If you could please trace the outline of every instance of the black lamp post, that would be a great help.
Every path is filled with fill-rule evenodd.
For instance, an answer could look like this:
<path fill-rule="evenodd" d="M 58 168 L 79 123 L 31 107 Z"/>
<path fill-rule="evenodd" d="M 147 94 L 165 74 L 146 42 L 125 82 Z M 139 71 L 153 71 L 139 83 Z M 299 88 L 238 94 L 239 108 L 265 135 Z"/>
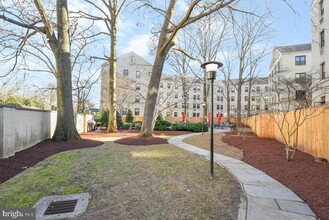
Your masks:
<path fill-rule="evenodd" d="M 214 116 L 213 111 L 213 85 L 214 81 L 216 78 L 216 73 L 217 69 L 223 65 L 222 63 L 215 61 L 210 61 L 202 64 L 201 67 L 204 68 L 207 73 L 207 79 L 210 80 L 211 86 L 211 101 L 210 110 L 211 114 L 210 135 L 210 164 L 211 178 L 213 178 L 214 174 L 214 150 L 214 143 L 213 134 L 214 124 L 213 120 Z"/>
<path fill-rule="evenodd" d="M 201 104 L 203 109 L 202 118 L 202 136 L 203 134 L 204 118 L 206 117 L 204 117 L 205 113 L 204 115 L 205 111 L 204 113 L 204 108 L 206 104 L 207 103 L 202 102 L 204 103 Z"/>

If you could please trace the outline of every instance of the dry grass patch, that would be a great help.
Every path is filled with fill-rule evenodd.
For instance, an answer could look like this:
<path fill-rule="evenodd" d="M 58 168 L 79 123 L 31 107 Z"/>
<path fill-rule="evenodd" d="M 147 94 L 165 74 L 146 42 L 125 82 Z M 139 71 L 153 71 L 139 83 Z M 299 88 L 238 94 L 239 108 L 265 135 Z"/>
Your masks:
<path fill-rule="evenodd" d="M 224 134 L 220 133 L 215 133 L 214 136 L 214 152 L 220 154 L 241 160 L 243 159 L 243 151 L 227 144 L 222 141 L 222 138 Z M 206 134 L 193 136 L 188 138 L 183 139 L 184 142 L 204 149 L 209 150 L 210 150 L 210 135 L 211 134 L 207 133 Z"/>
<path fill-rule="evenodd" d="M 62 194 L 74 192 L 88 192 L 92 195 L 86 213 L 77 219 L 218 219 L 237 219 L 240 197 L 244 195 L 238 182 L 224 169 L 217 165 L 215 167 L 215 179 L 209 180 L 209 161 L 205 159 L 169 145 L 135 146 L 127 146 L 109 142 L 99 147 L 80 150 L 58 154 L 40 163 L 35 167 L 29 169 L 0 186 L 0 195 L 1 207 L 6 204 L 11 204 L 17 207 L 24 206 L 18 202 L 20 197 L 27 198 L 34 194 L 33 201 L 23 203 L 25 207 L 29 207 L 45 194 Z M 65 181 L 49 184 L 56 179 L 58 174 L 65 175 Z M 11 194 L 12 188 L 17 189 Z M 60 161 L 64 158 L 64 164 Z"/>

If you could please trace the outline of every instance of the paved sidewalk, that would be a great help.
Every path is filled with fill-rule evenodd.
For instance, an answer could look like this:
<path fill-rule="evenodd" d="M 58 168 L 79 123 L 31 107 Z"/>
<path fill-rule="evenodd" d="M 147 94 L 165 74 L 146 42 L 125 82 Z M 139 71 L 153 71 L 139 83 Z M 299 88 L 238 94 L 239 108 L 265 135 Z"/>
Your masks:
<path fill-rule="evenodd" d="M 218 154 L 214 154 L 214 161 L 224 167 L 235 176 L 240 183 L 246 195 L 247 201 L 242 201 L 240 205 L 239 215 L 238 220 L 290 220 L 294 219 L 303 220 L 316 219 L 315 215 L 306 203 L 301 199 L 292 191 L 263 172 L 247 164 L 242 161 Z M 178 136 L 169 139 L 169 143 L 190 152 L 210 158 L 209 151 L 208 151 L 183 142 L 182 139 L 195 135 L 200 135 L 197 133 L 195 134 L 190 134 Z"/>

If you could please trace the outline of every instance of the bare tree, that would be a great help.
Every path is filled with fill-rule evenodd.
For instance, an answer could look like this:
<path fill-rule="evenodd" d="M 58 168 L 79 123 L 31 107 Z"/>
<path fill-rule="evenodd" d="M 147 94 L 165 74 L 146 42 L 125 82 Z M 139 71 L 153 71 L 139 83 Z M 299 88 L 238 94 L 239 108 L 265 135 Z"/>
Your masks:
<path fill-rule="evenodd" d="M 238 57 L 238 80 L 237 85 L 232 84 L 237 88 L 237 125 L 240 126 L 241 122 L 241 109 L 242 85 L 248 80 L 252 79 L 251 74 L 254 74 L 260 61 L 265 57 L 268 47 L 266 43 L 271 35 L 271 30 L 267 21 L 267 15 L 260 16 L 256 16 L 252 14 L 241 14 L 238 16 L 232 13 L 231 18 L 233 25 L 233 32 L 235 44 L 237 49 Z M 249 66 L 249 73 L 247 70 Z"/>
<path fill-rule="evenodd" d="M 145 101 L 146 97 L 146 93 L 147 85 L 145 82 L 149 79 L 147 73 L 147 69 L 144 64 L 139 65 L 138 63 L 138 68 L 143 79 L 130 78 L 125 76 L 121 73 L 117 72 L 117 95 L 116 93 L 117 99 L 117 110 L 122 114 L 126 114 L 127 109 L 131 109 L 134 104 L 142 105 Z"/>
<path fill-rule="evenodd" d="M 53 138 L 54 140 L 59 141 L 77 139 L 80 137 L 75 127 L 74 120 L 72 100 L 71 62 L 70 57 L 71 48 L 70 45 L 70 31 L 68 15 L 68 8 L 66 0 L 56 0 L 56 23 L 49 15 L 53 14 L 51 9 L 48 8 L 39 0 L 30 1 L 24 2 L 12 0 L 6 2 L 2 2 L 0 6 L 1 10 L 0 19 L 4 21 L 9 26 L 2 26 L 1 34 L 2 42 L 9 38 L 9 43 L 17 40 L 19 44 L 10 44 L 6 49 L 11 48 L 13 52 L 7 56 L 7 59 L 13 58 L 14 63 L 8 74 L 14 70 L 18 62 L 18 59 L 21 54 L 21 49 L 30 38 L 40 36 L 46 39 L 55 59 L 56 63 L 57 93 L 57 102 L 58 110 L 56 127 Z"/>
<path fill-rule="evenodd" d="M 200 64 L 212 60 L 217 60 L 220 52 L 223 42 L 227 40 L 230 34 L 231 29 L 228 25 L 228 21 L 225 16 L 223 12 L 217 12 L 205 17 L 194 23 L 190 25 L 188 31 L 189 35 L 188 37 L 195 46 L 193 50 L 192 54 L 197 57 Z M 209 95 L 210 87 L 208 83 L 206 71 L 204 69 L 200 77 L 199 77 L 203 84 L 203 103 L 205 103 L 204 117 L 207 117 L 208 108 L 208 104 L 207 100 Z"/>
<path fill-rule="evenodd" d="M 187 10 L 183 16 L 179 18 L 175 18 L 174 14 L 177 6 L 177 0 L 170 0 L 165 9 L 159 8 L 147 2 L 144 2 L 144 6 L 154 9 L 159 13 L 164 16 L 164 20 L 158 36 L 158 44 L 155 56 L 155 59 L 151 75 L 144 112 L 143 123 L 140 134 L 142 136 L 151 136 L 153 128 L 153 120 L 155 116 L 155 110 L 157 99 L 157 95 L 161 77 L 165 61 L 169 52 L 175 44 L 174 41 L 181 29 L 199 20 L 204 17 L 209 15 L 216 11 L 231 5 L 231 4 L 237 0 L 219 1 L 208 1 L 204 3 L 200 0 L 194 0 L 188 5 Z"/>
<path fill-rule="evenodd" d="M 56 86 L 52 84 L 49 84 L 45 87 L 39 87 L 35 85 L 32 87 L 36 88 L 31 92 L 32 96 L 31 94 L 32 97 L 40 100 L 44 103 L 45 109 L 54 110 L 56 110 L 56 102 L 57 104 L 56 95 L 57 91 Z"/>
<path fill-rule="evenodd" d="M 166 110 L 170 112 L 172 114 L 173 110 L 178 108 L 178 105 L 182 105 L 184 110 L 185 115 L 189 104 L 189 98 L 187 93 L 184 93 L 184 91 L 188 91 L 190 86 L 192 86 L 193 82 L 191 79 L 182 77 L 181 75 L 163 75 L 161 81 L 161 83 L 167 82 L 167 88 L 164 90 L 168 93 L 166 94 L 165 94 L 160 90 L 159 96 L 158 96 L 156 108 L 155 113 L 155 119 L 158 117 L 160 113 L 164 112 Z M 183 91 L 182 92 L 182 96 L 179 96 L 179 90 Z M 153 124 L 155 124 L 155 120 L 154 121 L 153 119 Z"/>
<path fill-rule="evenodd" d="M 230 111 L 231 110 L 230 103 L 230 89 L 233 85 L 234 83 L 231 78 L 233 78 L 231 76 L 234 70 L 235 64 L 235 47 L 229 44 L 226 50 L 224 52 L 223 48 L 220 53 L 225 65 L 219 70 L 223 73 L 224 79 L 222 82 L 224 89 L 220 91 L 222 96 L 226 99 L 226 103 L 227 109 L 226 108 L 228 121 L 230 121 L 231 114 Z"/>
<path fill-rule="evenodd" d="M 104 22 L 106 28 L 108 32 L 103 34 L 110 36 L 110 56 L 106 58 L 109 63 L 109 115 L 108 132 L 112 133 L 117 132 L 116 113 L 116 83 L 117 61 L 117 37 L 118 21 L 119 15 L 124 7 L 126 6 L 127 0 L 122 0 L 121 2 L 117 0 L 110 0 L 108 1 L 104 0 L 96 1 L 88 0 L 84 0 L 98 12 L 98 14 L 91 14 L 84 11 L 75 12 L 84 18 L 100 22 Z"/>
<path fill-rule="evenodd" d="M 189 34 L 184 30 L 181 35 L 178 39 L 177 46 L 169 55 L 168 63 L 173 69 L 177 75 L 179 79 L 180 83 L 180 87 L 182 91 L 183 98 L 184 114 L 187 115 L 187 109 L 189 98 L 189 92 L 196 79 L 202 80 L 201 78 L 197 78 L 197 74 L 193 67 L 194 61 L 197 60 L 200 62 L 197 58 L 192 57 L 191 53 L 194 49 L 195 46 L 191 39 Z"/>
<path fill-rule="evenodd" d="M 250 117 L 251 113 L 251 105 L 252 97 L 253 87 L 257 79 L 262 79 L 258 77 L 260 72 L 260 70 L 258 67 L 260 63 L 267 54 L 266 55 L 267 47 L 263 47 L 260 52 L 256 55 L 257 57 L 255 58 L 253 53 L 251 52 L 249 58 L 250 63 L 248 67 L 248 78 L 245 80 L 248 85 L 248 96 L 247 113 L 247 117 Z M 256 91 L 258 95 L 257 97 L 261 97 L 264 101 L 264 102 L 268 102 L 266 94 L 261 94 L 257 91 Z"/>
<path fill-rule="evenodd" d="M 22 79 L 15 74 L 12 74 L 7 77 L 4 77 L 0 78 L 0 104 L 3 104 L 7 97 L 16 93 L 20 90 L 24 81 L 24 79 Z"/>
<path fill-rule="evenodd" d="M 125 89 L 121 89 L 119 86 L 117 90 L 118 91 L 117 100 L 117 108 L 121 115 L 128 113 L 125 111 L 130 108 L 128 107 L 131 106 L 135 101 L 135 97 L 133 92 L 129 90 Z"/>
<path fill-rule="evenodd" d="M 298 133 L 299 129 L 308 119 L 316 117 L 324 112 L 323 111 L 329 108 L 329 106 L 322 107 L 321 105 L 310 108 L 313 102 L 317 97 L 314 96 L 319 90 L 324 91 L 329 91 L 329 89 L 321 80 L 317 80 L 319 73 L 310 73 L 300 78 L 292 79 L 284 76 L 283 70 L 276 79 L 272 81 L 273 87 L 271 91 L 272 95 L 276 97 L 275 106 L 272 106 L 274 113 L 270 115 L 277 127 L 285 144 L 286 156 L 286 160 L 288 161 L 294 158 L 296 147 L 298 144 Z M 295 136 L 295 140 L 291 139 Z M 309 107 L 308 111 L 305 110 Z"/>
<path fill-rule="evenodd" d="M 78 73 L 73 76 L 73 86 L 74 84 L 73 92 L 73 96 L 74 96 L 76 100 L 76 104 L 77 112 L 82 112 L 87 109 L 86 108 L 86 103 L 89 102 L 89 96 L 91 92 L 94 85 L 99 81 L 100 75 L 98 70 L 94 70 L 89 69 L 89 74 L 87 75 L 82 68 L 82 64 L 81 66 L 77 72 Z"/>

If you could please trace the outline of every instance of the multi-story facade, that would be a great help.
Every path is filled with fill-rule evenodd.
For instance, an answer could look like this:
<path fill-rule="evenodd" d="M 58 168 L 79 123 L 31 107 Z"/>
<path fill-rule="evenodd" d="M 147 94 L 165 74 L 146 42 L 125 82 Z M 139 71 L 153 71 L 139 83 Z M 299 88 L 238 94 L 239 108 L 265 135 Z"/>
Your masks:
<path fill-rule="evenodd" d="M 247 112 L 249 107 L 248 102 L 250 102 L 250 114 L 253 115 L 263 113 L 268 111 L 269 109 L 269 86 L 268 77 L 258 77 L 254 79 L 249 83 L 248 80 L 242 87 L 242 100 L 241 104 L 242 108 L 242 116 L 247 116 Z"/>
<path fill-rule="evenodd" d="M 116 101 L 117 109 L 122 115 L 126 115 L 128 108 L 132 111 L 134 116 L 143 116 L 149 81 L 152 69 L 152 65 L 134 52 L 130 52 L 119 57 L 117 61 L 117 76 Z M 186 99 L 184 99 L 183 84 L 181 77 L 173 75 L 169 75 L 163 74 L 161 79 L 158 98 L 158 102 L 156 106 L 156 111 L 161 111 L 164 116 L 181 116 L 180 108 Z M 108 108 L 109 78 L 108 79 L 109 72 L 109 68 L 108 64 L 104 64 L 102 71 L 101 84 L 101 104 L 100 108 Z M 185 87 L 190 88 L 193 80 L 186 79 Z"/>
<path fill-rule="evenodd" d="M 135 116 L 143 116 L 145 102 L 152 65 L 146 61 L 136 53 L 131 52 L 117 58 L 117 87 L 116 98 L 117 108 L 123 116 L 129 108 Z M 200 117 L 204 114 L 203 99 L 203 81 L 192 77 L 186 77 L 178 75 L 173 75 L 163 74 L 160 82 L 157 107 L 157 111 L 161 112 L 163 116 L 181 117 L 182 112 L 186 112 L 188 117 Z M 243 115 L 247 115 L 248 103 L 250 100 L 250 114 L 256 114 L 268 110 L 268 103 L 266 94 L 268 90 L 268 77 L 254 79 L 251 84 L 247 81 L 243 86 L 241 104 L 243 111 Z M 232 84 L 227 87 L 224 81 L 216 80 L 214 84 L 214 112 L 219 112 L 226 118 L 228 106 L 227 97 L 230 101 L 229 106 L 231 116 L 235 116 L 237 108 L 237 92 L 236 87 Z M 101 108 L 108 108 L 108 66 L 106 63 L 102 69 L 101 88 Z M 226 88 L 230 88 L 228 94 Z M 236 80 L 231 81 L 236 83 Z"/>
<path fill-rule="evenodd" d="M 312 41 L 312 55 L 313 61 L 312 68 L 315 74 L 312 87 L 314 88 L 313 99 L 313 105 L 315 106 L 329 103 L 329 64 L 328 60 L 329 56 L 329 35 L 328 31 L 329 23 L 329 2 L 322 0 L 314 0 L 311 7 Z"/>
<path fill-rule="evenodd" d="M 269 77 L 270 92 L 269 97 L 270 109 L 274 111 L 289 111 L 301 107 L 301 102 L 306 104 L 302 106 L 312 105 L 308 103 L 312 95 L 309 91 L 310 84 L 312 81 L 313 74 L 312 69 L 312 57 L 311 44 L 302 44 L 298 45 L 294 45 L 277 47 L 273 49 L 271 62 L 270 66 Z"/>
<path fill-rule="evenodd" d="M 146 61 L 134 52 L 130 52 L 122 56 L 118 57 L 117 62 L 117 76 L 116 100 L 117 108 L 121 114 L 126 115 L 128 108 L 132 111 L 135 116 L 142 116 L 143 112 L 149 79 L 150 74 L 152 70 L 152 65 Z M 100 108 L 108 108 L 109 104 L 108 96 L 109 92 L 109 66 L 106 62 L 102 68 L 101 85 L 101 93 Z"/>

